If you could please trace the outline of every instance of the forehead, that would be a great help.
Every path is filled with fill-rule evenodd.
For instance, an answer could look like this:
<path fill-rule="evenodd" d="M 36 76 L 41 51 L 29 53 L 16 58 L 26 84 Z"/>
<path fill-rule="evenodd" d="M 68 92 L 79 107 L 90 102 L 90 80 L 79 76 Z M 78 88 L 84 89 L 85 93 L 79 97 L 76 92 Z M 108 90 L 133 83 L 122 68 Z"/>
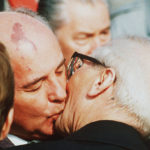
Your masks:
<path fill-rule="evenodd" d="M 32 17 L 19 13 L 6 12 L 4 13 L 0 13 L 0 36 L 0 41 L 4 42 L 6 44 L 11 60 L 15 76 L 16 87 L 21 86 L 27 83 L 27 82 L 31 82 L 33 79 L 41 77 L 49 74 L 50 73 L 54 72 L 57 67 L 58 64 L 62 61 L 63 57 L 63 56 L 56 39 L 54 35 L 47 26 Z"/>
<path fill-rule="evenodd" d="M 23 55 L 18 56 L 18 58 L 17 59 L 13 59 L 13 67 L 15 75 L 16 84 L 20 87 L 28 82 L 34 81 L 33 80 L 36 78 L 45 77 L 51 75 L 49 74 L 54 74 L 58 66 L 61 62 L 63 60 L 63 56 L 58 45 L 57 50 L 55 46 L 55 49 L 44 50 L 44 48 L 42 53 L 42 50 L 38 52 L 33 56 L 31 54 L 30 58 L 28 55 L 23 56 Z"/>
<path fill-rule="evenodd" d="M 19 80 L 19 82 L 17 83 L 23 84 L 25 81 L 30 80 L 34 77 L 43 76 L 41 75 L 47 74 L 52 71 L 55 70 L 57 65 L 62 61 L 63 57 L 62 53 L 55 37 L 53 33 L 43 24 L 37 20 L 33 18 L 23 14 L 15 13 L 0 13 L 0 21 L 1 19 L 0 28 L 0 34 L 1 32 L 0 40 L 6 44 L 8 51 L 10 55 L 12 64 L 15 74 L 15 79 Z"/>
<path fill-rule="evenodd" d="M 2 41 L 6 45 L 8 50 L 10 54 L 10 56 L 14 55 L 14 56 L 19 53 L 25 54 L 34 55 L 38 52 L 42 50 L 44 53 L 44 50 L 49 49 L 54 49 L 52 48 L 56 45 L 56 41 L 54 36 L 50 29 L 42 23 L 36 19 L 27 15 L 21 13 L 9 12 L 3 12 L 5 13 L 0 13 L 0 21 L 1 19 L 0 28 L 0 32 L 1 36 L 0 37 L 0 41 Z M 46 43 L 50 43 L 51 44 L 50 46 Z"/>
<path fill-rule="evenodd" d="M 71 1 L 69 5 L 68 3 L 68 12 L 70 20 L 70 22 L 68 24 L 73 28 L 77 30 L 83 29 L 86 30 L 86 29 L 91 30 L 98 30 L 102 28 L 104 28 L 110 24 L 109 15 L 108 9 L 107 8 L 104 3 L 103 3 L 100 1 L 98 1 L 94 4 L 88 3 L 90 4 L 81 3 L 74 1 L 72 3 Z"/>

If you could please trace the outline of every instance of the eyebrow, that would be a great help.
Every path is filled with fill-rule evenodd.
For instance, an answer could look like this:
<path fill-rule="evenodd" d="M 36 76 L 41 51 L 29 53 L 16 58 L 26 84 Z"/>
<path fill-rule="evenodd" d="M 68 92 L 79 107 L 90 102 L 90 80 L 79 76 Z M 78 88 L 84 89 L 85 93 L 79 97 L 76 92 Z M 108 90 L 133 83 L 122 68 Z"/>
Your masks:
<path fill-rule="evenodd" d="M 110 26 L 106 27 L 100 31 L 100 33 L 104 31 L 105 30 L 110 30 Z"/>
<path fill-rule="evenodd" d="M 86 35 L 91 36 L 94 34 L 92 32 L 86 31 L 80 31 L 82 32 L 78 32 L 75 36 L 76 37 L 83 35 L 88 36 Z"/>
<path fill-rule="evenodd" d="M 22 86 L 22 88 L 27 88 L 37 83 L 45 78 L 46 77 L 41 77 L 39 78 L 35 78 L 33 81 Z"/>
<path fill-rule="evenodd" d="M 75 36 L 75 37 L 81 35 L 85 35 L 85 34 L 89 36 L 92 36 L 93 34 L 93 32 L 89 31 L 85 31 L 87 30 L 83 31 L 79 31 Z M 100 32 L 103 32 L 105 30 L 110 30 L 110 25 L 106 27 L 101 30 Z"/>
<path fill-rule="evenodd" d="M 72 58 L 76 57 L 80 57 L 79 58 L 87 60 L 93 62 L 97 64 L 103 65 L 101 62 L 93 57 L 86 55 L 76 52 L 75 52 L 72 57 Z"/>

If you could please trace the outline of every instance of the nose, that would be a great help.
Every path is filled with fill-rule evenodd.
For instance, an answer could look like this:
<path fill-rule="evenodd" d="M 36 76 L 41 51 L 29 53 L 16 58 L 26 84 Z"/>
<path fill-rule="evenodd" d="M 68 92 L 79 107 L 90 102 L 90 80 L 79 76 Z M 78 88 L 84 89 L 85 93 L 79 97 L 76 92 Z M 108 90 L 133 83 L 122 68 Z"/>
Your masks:
<path fill-rule="evenodd" d="M 92 51 L 101 46 L 101 41 L 97 35 L 96 37 L 94 37 L 91 43 L 91 45 L 90 49 L 87 54 L 88 55 L 89 55 L 93 52 Z"/>
<path fill-rule="evenodd" d="M 92 50 L 94 50 L 99 47 L 101 46 L 101 42 L 98 37 L 94 37 L 91 41 L 89 49 L 86 54 L 89 55 L 94 51 Z"/>
<path fill-rule="evenodd" d="M 101 46 L 101 41 L 98 36 L 96 38 L 95 36 L 93 47 L 93 49 L 95 49 Z"/>
<path fill-rule="evenodd" d="M 56 79 L 52 78 L 54 79 L 50 81 L 49 85 L 48 94 L 48 98 L 50 102 L 57 103 L 61 103 L 65 101 L 67 95 L 66 92 L 66 84 L 65 80 L 63 84 L 62 80 L 61 82 L 55 78 Z"/>

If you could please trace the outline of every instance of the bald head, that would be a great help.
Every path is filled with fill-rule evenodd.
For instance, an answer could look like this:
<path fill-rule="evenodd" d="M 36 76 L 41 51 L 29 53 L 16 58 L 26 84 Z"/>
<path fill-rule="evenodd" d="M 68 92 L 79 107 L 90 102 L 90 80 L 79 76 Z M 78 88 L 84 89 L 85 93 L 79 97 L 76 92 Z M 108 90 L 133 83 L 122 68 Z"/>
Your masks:
<path fill-rule="evenodd" d="M 35 55 L 41 48 L 42 46 L 42 50 L 46 42 L 51 42 L 55 38 L 52 33 L 44 24 L 30 16 L 21 13 L 11 12 L 2 12 L 4 13 L 0 13 L 0 18 L 1 22 L 0 27 L 0 34 L 1 32 L 0 40 L 4 42 L 5 43 L 7 43 L 8 51 L 16 55 L 17 54 L 21 54 L 25 55 L 29 53 Z"/>
<path fill-rule="evenodd" d="M 0 19 L 1 20 L 0 27 L 0 39 L 6 46 L 11 59 L 11 63 L 14 71 L 15 79 L 15 109 L 14 120 L 11 132 L 12 133 L 25 139 L 44 139 L 53 134 L 53 124 L 57 117 L 60 111 L 62 111 L 64 105 L 63 101 L 66 95 L 66 86 L 65 69 L 63 64 L 64 60 L 62 53 L 55 37 L 49 28 L 44 24 L 40 21 L 32 17 L 22 13 L 14 12 L 0 12 Z M 60 103 L 55 103 L 55 100 L 60 101 Z"/>

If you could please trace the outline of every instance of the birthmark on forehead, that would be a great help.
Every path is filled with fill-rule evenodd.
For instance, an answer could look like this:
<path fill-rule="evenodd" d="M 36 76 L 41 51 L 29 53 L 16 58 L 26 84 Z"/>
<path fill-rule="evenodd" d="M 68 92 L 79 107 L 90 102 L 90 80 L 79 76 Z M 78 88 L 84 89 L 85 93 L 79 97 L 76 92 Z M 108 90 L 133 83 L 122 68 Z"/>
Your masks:
<path fill-rule="evenodd" d="M 13 26 L 12 31 L 13 29 L 13 33 L 11 35 L 11 41 L 16 44 L 17 47 L 16 50 L 19 50 L 21 46 L 20 44 L 23 40 L 23 42 L 27 42 L 29 46 L 29 43 L 31 45 L 30 48 L 32 47 L 32 49 L 36 51 L 37 49 L 36 45 L 32 42 L 34 41 L 29 40 L 25 35 L 23 31 L 22 26 L 21 24 L 16 22 Z"/>
<path fill-rule="evenodd" d="M 26 67 L 27 71 L 30 72 L 33 70 L 29 67 Z"/>
<path fill-rule="evenodd" d="M 22 30 L 22 25 L 19 23 L 15 23 L 13 27 L 13 34 L 11 35 L 11 39 L 14 43 L 18 43 L 20 39 L 21 41 L 24 37 L 24 34 Z"/>

